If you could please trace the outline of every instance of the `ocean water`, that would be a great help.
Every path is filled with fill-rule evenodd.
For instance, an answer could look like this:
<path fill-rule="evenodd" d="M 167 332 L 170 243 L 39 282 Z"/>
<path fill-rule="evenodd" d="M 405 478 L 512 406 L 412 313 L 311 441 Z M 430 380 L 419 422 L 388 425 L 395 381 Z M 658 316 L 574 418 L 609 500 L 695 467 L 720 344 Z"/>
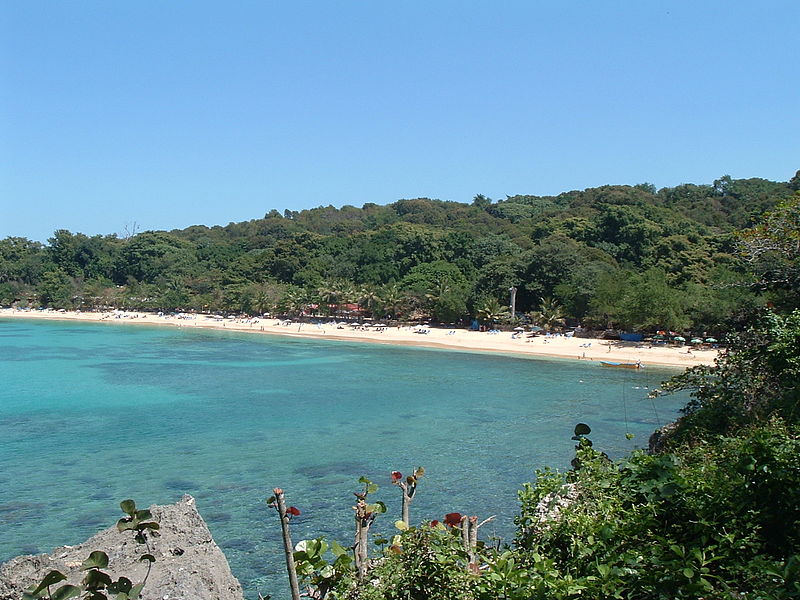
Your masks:
<path fill-rule="evenodd" d="M 567 468 L 574 451 L 571 433 L 577 421 L 591 425 L 594 444 L 614 457 L 646 444 L 650 431 L 674 418 L 686 398 L 647 400 L 647 392 L 676 371 L 666 369 L 614 370 L 590 363 L 335 341 L 296 339 L 241 333 L 99 323 L 42 322 L 0 319 L 0 562 L 20 554 L 46 552 L 59 545 L 76 543 L 117 521 L 119 501 L 131 497 L 141 506 L 176 502 L 184 493 L 190 493 L 250 598 L 271 593 L 276 600 L 287 597 L 278 516 L 264 504 L 273 487 L 285 488 L 288 503 L 303 511 L 292 523 L 294 541 L 321 535 L 352 544 L 352 494 L 363 474 L 382 486 L 373 498 L 386 502 L 390 512 L 377 520 L 372 531 L 391 533 L 400 508 L 399 491 L 389 484 L 389 471 L 410 472 L 417 464 L 427 468 L 411 510 L 412 520 L 433 519 L 453 511 L 497 518 L 480 532 L 510 542 L 517 505 L 516 492 L 541 466 Z"/>

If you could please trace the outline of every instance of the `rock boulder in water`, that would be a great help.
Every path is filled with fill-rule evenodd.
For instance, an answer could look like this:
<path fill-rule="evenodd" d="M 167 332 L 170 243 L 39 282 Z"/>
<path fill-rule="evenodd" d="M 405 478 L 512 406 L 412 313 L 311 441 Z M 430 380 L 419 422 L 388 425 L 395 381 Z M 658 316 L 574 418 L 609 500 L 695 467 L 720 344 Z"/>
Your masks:
<path fill-rule="evenodd" d="M 154 518 L 160 525 L 159 536 L 150 538 L 152 553 L 156 559 L 142 594 L 143 600 L 243 600 L 242 588 L 231 572 L 226 558 L 213 539 L 207 526 L 198 512 L 193 497 L 186 495 L 174 505 L 150 507 Z M 138 559 L 147 552 L 145 545 L 136 543 L 131 531 L 119 532 L 114 526 L 97 534 L 82 544 L 58 548 L 51 553 L 33 556 L 20 556 L 0 565 L 0 600 L 18 600 L 25 589 L 38 583 L 50 570 L 58 570 L 68 576 L 68 583 L 78 583 L 83 576 L 80 566 L 92 551 L 101 550 L 109 556 L 109 567 L 103 570 L 116 579 L 123 575 L 137 584 L 145 577 L 146 565 Z"/>

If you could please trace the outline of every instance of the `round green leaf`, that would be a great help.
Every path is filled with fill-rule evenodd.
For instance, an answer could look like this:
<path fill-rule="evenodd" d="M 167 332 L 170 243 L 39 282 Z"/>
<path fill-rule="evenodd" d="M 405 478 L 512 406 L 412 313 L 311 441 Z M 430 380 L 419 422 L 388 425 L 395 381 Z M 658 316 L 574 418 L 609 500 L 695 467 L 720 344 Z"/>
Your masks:
<path fill-rule="evenodd" d="M 574 433 L 576 436 L 587 435 L 591 432 L 591 428 L 587 424 L 583 423 L 579 423 L 575 426 Z"/>
<path fill-rule="evenodd" d="M 126 499 L 120 503 L 120 509 L 127 514 L 132 517 L 135 515 L 136 510 L 136 506 L 134 500 L 130 499 Z"/>
<path fill-rule="evenodd" d="M 109 560 L 107 554 L 101 551 L 95 551 L 90 553 L 89 557 L 81 563 L 81 570 L 85 570 L 95 568 L 104 568 L 108 566 Z"/>

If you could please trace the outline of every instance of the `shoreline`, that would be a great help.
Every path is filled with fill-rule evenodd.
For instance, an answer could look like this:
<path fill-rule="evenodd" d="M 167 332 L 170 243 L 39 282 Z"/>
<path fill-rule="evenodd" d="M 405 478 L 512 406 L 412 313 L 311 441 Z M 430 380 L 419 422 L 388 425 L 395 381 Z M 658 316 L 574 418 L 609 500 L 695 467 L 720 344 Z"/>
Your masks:
<path fill-rule="evenodd" d="M 151 325 L 196 329 L 202 328 L 313 339 L 325 339 L 505 354 L 521 356 L 569 359 L 595 363 L 600 361 L 629 362 L 641 361 L 642 366 L 685 368 L 698 365 L 713 365 L 719 351 L 709 348 L 688 350 L 688 347 L 650 346 L 644 343 L 559 336 L 539 336 L 532 338 L 512 338 L 512 332 L 489 333 L 460 329 L 429 328 L 426 333 L 418 333 L 414 327 L 387 327 L 380 330 L 339 328 L 335 325 L 279 321 L 275 318 L 231 319 L 216 320 L 203 315 L 187 315 L 188 318 L 139 312 L 89 312 L 31 311 L 3 308 L 0 312 L 0 318 L 10 318 Z"/>

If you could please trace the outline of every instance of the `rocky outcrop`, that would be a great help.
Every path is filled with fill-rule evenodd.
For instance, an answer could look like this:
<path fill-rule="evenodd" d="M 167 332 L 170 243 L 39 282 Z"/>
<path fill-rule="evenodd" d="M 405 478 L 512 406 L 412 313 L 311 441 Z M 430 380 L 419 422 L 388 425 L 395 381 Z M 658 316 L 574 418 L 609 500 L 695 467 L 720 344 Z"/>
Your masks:
<path fill-rule="evenodd" d="M 678 429 L 681 421 L 681 419 L 679 419 L 674 422 L 669 423 L 655 430 L 650 436 L 648 446 L 648 452 L 651 454 L 659 454 L 665 451 L 670 440 Z"/>
<path fill-rule="evenodd" d="M 548 530 L 556 523 L 560 520 L 562 511 L 574 503 L 578 497 L 578 491 L 577 486 L 573 483 L 566 483 L 558 489 L 545 495 L 537 504 L 530 519 L 530 523 L 525 529 L 525 534 L 537 534 Z"/>
<path fill-rule="evenodd" d="M 209 530 L 196 508 L 194 499 L 187 495 L 174 505 L 150 507 L 154 518 L 160 525 L 159 536 L 151 539 L 151 550 L 156 559 L 142 594 L 143 600 L 243 600 L 242 587 L 232 574 L 226 558 L 214 541 Z M 119 533 L 114 526 L 97 534 L 82 544 L 58 548 L 50 554 L 17 557 L 0 566 L 0 600 L 20 600 L 23 590 L 38 583 L 45 574 L 52 570 L 58 570 L 67 575 L 69 583 L 78 583 L 84 574 L 78 568 L 92 551 L 101 550 L 109 556 L 109 566 L 105 570 L 114 580 L 123 575 L 136 583 L 145 578 L 146 564 L 139 561 L 140 556 L 147 552 L 144 546 L 135 542 L 131 531 Z"/>

